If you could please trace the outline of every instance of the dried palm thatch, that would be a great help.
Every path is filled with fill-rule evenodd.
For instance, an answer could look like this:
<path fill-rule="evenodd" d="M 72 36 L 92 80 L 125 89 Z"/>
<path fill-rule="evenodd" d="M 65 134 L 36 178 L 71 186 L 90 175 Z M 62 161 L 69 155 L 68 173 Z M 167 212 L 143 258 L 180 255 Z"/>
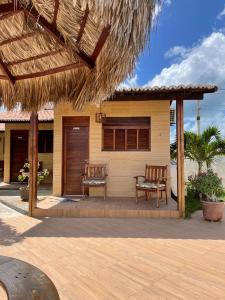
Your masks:
<path fill-rule="evenodd" d="M 142 51 L 148 38 L 155 4 L 159 0 L 42 0 L 0 0 L 0 94 L 2 101 L 7 108 L 12 109 L 19 101 L 25 110 L 38 110 L 47 102 L 51 101 L 56 102 L 66 99 L 72 103 L 76 109 L 81 109 L 86 102 L 99 102 L 112 94 L 120 82 L 133 71 L 138 54 Z"/>

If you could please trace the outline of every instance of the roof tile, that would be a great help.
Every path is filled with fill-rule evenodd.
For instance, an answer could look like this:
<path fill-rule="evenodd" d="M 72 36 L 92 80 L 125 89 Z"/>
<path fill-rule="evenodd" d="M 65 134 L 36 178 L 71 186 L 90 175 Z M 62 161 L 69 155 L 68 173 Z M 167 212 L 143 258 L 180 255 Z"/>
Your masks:
<path fill-rule="evenodd" d="M 0 122 L 29 122 L 30 118 L 30 113 L 21 111 L 8 111 L 6 112 L 0 112 Z M 54 120 L 54 110 L 47 110 L 43 109 L 38 112 L 38 120 L 41 122 L 49 122 Z"/>

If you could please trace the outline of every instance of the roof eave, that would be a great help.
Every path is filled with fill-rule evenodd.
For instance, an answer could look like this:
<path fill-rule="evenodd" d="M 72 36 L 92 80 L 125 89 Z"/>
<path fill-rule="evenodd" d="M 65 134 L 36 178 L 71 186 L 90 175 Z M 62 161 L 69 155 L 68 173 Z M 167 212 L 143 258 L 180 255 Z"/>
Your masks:
<path fill-rule="evenodd" d="M 214 93 L 218 90 L 218 86 L 209 86 L 205 86 L 193 87 L 189 86 L 185 87 L 175 87 L 165 88 L 161 87 L 159 88 L 139 89 L 122 90 L 118 90 L 106 101 L 144 101 L 171 100 L 169 101 L 175 100 L 180 97 L 184 100 L 203 100 L 204 94 L 209 93 Z"/>
<path fill-rule="evenodd" d="M 0 123 L 30 123 L 30 120 L 12 120 L 0 119 Z M 52 123 L 55 121 L 53 120 L 38 120 L 39 123 Z"/>

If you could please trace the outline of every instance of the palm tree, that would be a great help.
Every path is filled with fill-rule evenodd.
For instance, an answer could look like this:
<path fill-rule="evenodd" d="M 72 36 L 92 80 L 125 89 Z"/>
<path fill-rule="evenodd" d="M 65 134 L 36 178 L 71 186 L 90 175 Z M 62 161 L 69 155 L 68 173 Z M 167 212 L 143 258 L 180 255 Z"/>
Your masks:
<path fill-rule="evenodd" d="M 211 168 L 217 156 L 225 156 L 225 140 L 222 136 L 220 131 L 217 127 L 209 126 L 199 135 L 193 132 L 187 131 L 184 134 L 184 139 L 185 149 L 184 154 L 186 158 L 191 160 L 197 162 L 198 166 L 198 172 L 201 173 L 203 165 L 206 164 L 207 169 Z M 175 159 L 177 154 L 176 148 L 176 142 L 171 145 L 171 158 Z"/>

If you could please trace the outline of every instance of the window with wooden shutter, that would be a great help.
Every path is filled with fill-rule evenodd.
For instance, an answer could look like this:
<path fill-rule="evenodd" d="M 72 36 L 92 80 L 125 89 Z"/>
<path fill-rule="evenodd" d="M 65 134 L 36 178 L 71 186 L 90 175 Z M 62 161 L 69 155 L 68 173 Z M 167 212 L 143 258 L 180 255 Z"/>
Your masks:
<path fill-rule="evenodd" d="M 138 149 L 137 142 L 137 138 L 138 134 L 137 136 L 138 130 L 136 129 L 129 129 L 128 127 L 127 132 L 127 150 L 136 150 Z"/>
<path fill-rule="evenodd" d="M 115 150 L 125 150 L 125 129 L 119 129 L 121 128 L 117 129 L 117 127 L 114 132 L 115 132 Z"/>
<path fill-rule="evenodd" d="M 113 129 L 109 129 L 105 128 L 103 132 L 104 148 L 104 150 L 113 150 L 114 148 L 114 131 Z"/>
<path fill-rule="evenodd" d="M 105 118 L 102 126 L 103 132 L 103 141 L 102 150 L 105 151 L 150 151 L 150 117 L 109 117 Z"/>
<path fill-rule="evenodd" d="M 138 132 L 138 146 L 139 150 L 146 150 L 146 148 L 149 148 L 149 130 L 147 129 L 139 129 Z"/>
<path fill-rule="evenodd" d="M 41 153 L 53 153 L 53 131 L 51 130 L 40 130 L 38 134 L 38 152 Z"/>

